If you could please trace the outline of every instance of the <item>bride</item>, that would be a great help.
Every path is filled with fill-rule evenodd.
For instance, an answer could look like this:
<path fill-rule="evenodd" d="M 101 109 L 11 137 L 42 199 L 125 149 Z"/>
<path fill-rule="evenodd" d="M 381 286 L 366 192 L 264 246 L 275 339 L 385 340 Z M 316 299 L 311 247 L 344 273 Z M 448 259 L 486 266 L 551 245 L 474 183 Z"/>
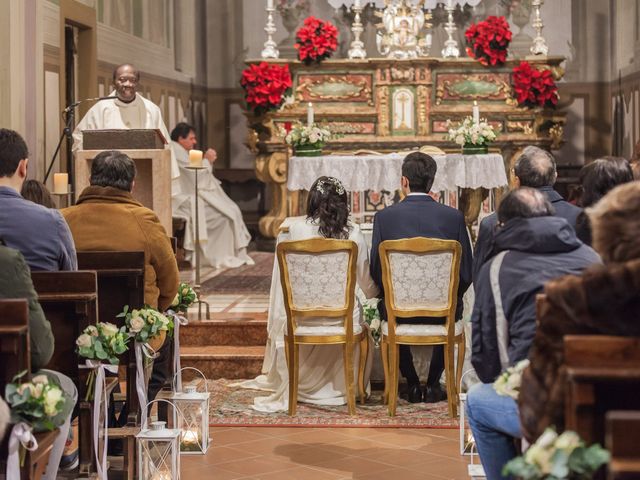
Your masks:
<path fill-rule="evenodd" d="M 378 290 L 369 273 L 369 251 L 363 235 L 357 226 L 349 223 L 349 210 L 346 190 L 337 178 L 322 176 L 315 181 L 309 192 L 306 219 L 290 225 L 290 240 L 300 240 L 318 237 L 353 240 L 358 246 L 357 271 L 357 285 L 367 299 L 378 295 Z M 341 345 L 301 345 L 299 353 L 299 374 L 298 401 L 318 405 L 342 405 L 347 403 Z M 287 324 L 279 273 L 272 278 L 279 283 L 273 288 L 278 296 L 275 311 L 269 313 L 269 337 L 263 370 L 264 374 L 241 384 L 245 388 L 261 389 L 272 392 L 269 396 L 255 398 L 253 409 L 264 412 L 279 412 L 288 410 L 288 373 L 284 348 L 284 336 Z M 359 303 L 355 303 L 353 319 L 354 324 L 364 324 Z M 372 348 L 370 347 L 365 370 L 365 382 L 368 392 Z M 341 324 L 343 320 L 327 319 L 327 325 Z M 354 378 L 357 378 L 358 361 L 354 361 Z M 359 351 L 359 345 L 354 350 L 354 358 L 358 359 Z"/>

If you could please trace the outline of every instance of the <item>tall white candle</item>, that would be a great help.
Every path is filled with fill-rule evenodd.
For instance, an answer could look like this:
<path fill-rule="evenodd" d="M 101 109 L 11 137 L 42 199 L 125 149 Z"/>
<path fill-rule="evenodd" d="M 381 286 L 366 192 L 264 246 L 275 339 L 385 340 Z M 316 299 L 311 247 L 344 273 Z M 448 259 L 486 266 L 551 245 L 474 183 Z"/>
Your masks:
<path fill-rule="evenodd" d="M 353 5 L 355 8 L 359 8 L 361 5 L 361 0 L 355 0 Z"/>
<path fill-rule="evenodd" d="M 189 165 L 192 167 L 202 167 L 203 152 L 200 150 L 189 150 Z"/>
<path fill-rule="evenodd" d="M 307 123 L 310 128 L 313 125 L 314 121 L 314 114 L 313 105 L 310 101 L 308 104 L 307 115 Z"/>
<path fill-rule="evenodd" d="M 267 0 L 267 8 L 269 9 L 273 9 L 274 7 L 274 0 Z"/>
<path fill-rule="evenodd" d="M 54 189 L 53 194 L 68 194 L 68 173 L 54 173 Z"/>
<path fill-rule="evenodd" d="M 479 107 L 477 103 L 478 102 L 474 100 L 474 102 L 472 110 L 473 116 L 473 120 L 474 124 L 478 124 L 480 121 L 480 114 Z"/>

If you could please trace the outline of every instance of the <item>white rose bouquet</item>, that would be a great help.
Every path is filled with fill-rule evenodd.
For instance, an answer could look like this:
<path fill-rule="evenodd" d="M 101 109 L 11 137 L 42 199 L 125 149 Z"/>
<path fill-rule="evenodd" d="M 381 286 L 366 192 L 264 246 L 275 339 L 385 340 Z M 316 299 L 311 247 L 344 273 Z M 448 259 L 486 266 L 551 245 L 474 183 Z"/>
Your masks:
<path fill-rule="evenodd" d="M 380 341 L 382 333 L 381 332 L 381 320 L 380 313 L 377 306 L 379 302 L 379 299 L 375 298 L 373 299 L 368 299 L 363 302 L 363 314 L 365 322 L 367 323 L 370 329 L 374 342 L 378 345 Z"/>
<path fill-rule="evenodd" d="M 198 300 L 197 295 L 195 291 L 189 284 L 185 283 L 180 283 L 179 286 L 178 291 L 170 307 L 174 312 L 181 312 L 186 314 L 188 309 L 192 304 Z"/>
<path fill-rule="evenodd" d="M 321 149 L 323 145 L 333 137 L 331 131 L 326 128 L 319 127 L 318 125 L 314 124 L 310 126 L 307 125 L 297 124 L 288 133 L 285 138 L 286 143 L 296 148 L 303 146 L 315 147 Z"/>
<path fill-rule="evenodd" d="M 13 378 L 13 383 L 6 384 L 5 397 L 11 409 L 12 423 L 24 422 L 32 426 L 35 432 L 51 431 L 63 424 L 73 405 L 71 400 L 54 380 L 46 375 L 42 374 L 34 376 L 30 382 L 18 383 L 19 379 L 27 372 L 23 372 Z"/>
<path fill-rule="evenodd" d="M 129 312 L 128 304 L 121 313 L 117 315 L 117 318 L 124 318 L 130 334 L 137 342 L 146 343 L 150 340 L 161 335 L 161 332 L 166 332 L 170 335 L 173 329 L 173 321 L 162 313 L 148 306 L 141 309 L 134 309 Z"/>
<path fill-rule="evenodd" d="M 492 126 L 485 120 L 475 124 L 472 117 L 468 117 L 456 126 L 449 119 L 447 122 L 448 133 L 445 139 L 453 142 L 461 146 L 485 146 L 496 139 L 496 135 Z"/>
<path fill-rule="evenodd" d="M 518 397 L 522 379 L 522 374 L 529 365 L 530 361 L 526 359 L 519 362 L 514 366 L 508 368 L 494 381 L 493 386 L 495 390 L 499 395 L 508 396 L 516 400 Z"/>
<path fill-rule="evenodd" d="M 610 460 L 610 454 L 597 443 L 587 448 L 584 443 L 576 433 L 571 431 L 566 431 L 559 436 L 553 428 L 548 428 L 527 451 L 523 456 L 517 457 L 510 461 L 504 466 L 502 474 L 506 476 L 511 475 L 526 480 L 532 480 L 545 479 L 552 480 L 569 479 L 574 480 L 591 479 L 596 471 Z"/>
<path fill-rule="evenodd" d="M 129 338 L 126 327 L 119 328 L 113 324 L 105 322 L 99 322 L 86 328 L 76 341 L 77 349 L 78 354 L 82 357 L 92 360 L 106 361 L 112 365 L 116 365 L 120 362 L 118 357 L 128 350 L 128 346 Z"/>

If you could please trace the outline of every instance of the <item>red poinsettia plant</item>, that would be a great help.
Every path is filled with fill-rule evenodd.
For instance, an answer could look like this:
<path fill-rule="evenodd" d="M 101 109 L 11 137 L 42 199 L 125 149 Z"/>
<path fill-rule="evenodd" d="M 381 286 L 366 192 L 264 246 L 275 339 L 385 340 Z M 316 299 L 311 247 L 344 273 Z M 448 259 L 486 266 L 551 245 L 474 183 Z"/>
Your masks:
<path fill-rule="evenodd" d="M 261 115 L 270 110 L 276 109 L 280 107 L 284 101 L 285 96 L 290 92 L 292 85 L 292 81 L 288 65 L 279 66 L 265 62 L 258 64 L 249 65 L 242 73 L 240 82 L 245 91 L 245 97 L 248 107 L 254 110 L 255 115 Z"/>
<path fill-rule="evenodd" d="M 337 44 L 338 30 L 331 22 L 322 20 L 312 16 L 304 19 L 304 25 L 296 32 L 296 42 L 295 47 L 298 51 L 298 59 L 304 62 L 308 65 L 314 62 L 319 62 L 326 58 L 329 58 L 337 48 Z"/>
<path fill-rule="evenodd" d="M 468 56 L 479 60 L 482 65 L 489 66 L 493 66 L 502 65 L 506 60 L 508 47 L 512 37 L 512 33 L 508 23 L 504 16 L 490 16 L 485 20 L 471 25 L 465 33 L 466 40 L 468 46 L 466 50 Z"/>
<path fill-rule="evenodd" d="M 537 107 L 556 107 L 558 100 L 558 89 L 550 69 L 535 69 L 529 62 L 523 61 L 512 70 L 513 87 L 517 102 L 521 106 L 525 106 L 530 108 Z"/>

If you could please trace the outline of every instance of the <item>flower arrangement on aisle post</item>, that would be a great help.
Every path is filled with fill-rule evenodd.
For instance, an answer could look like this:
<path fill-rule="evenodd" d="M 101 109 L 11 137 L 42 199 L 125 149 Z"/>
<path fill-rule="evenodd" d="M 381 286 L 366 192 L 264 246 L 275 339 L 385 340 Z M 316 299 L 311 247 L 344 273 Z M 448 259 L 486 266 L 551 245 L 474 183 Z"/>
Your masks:
<path fill-rule="evenodd" d="M 5 392 L 5 398 L 11 409 L 11 419 L 12 423 L 24 422 L 36 432 L 51 431 L 63 424 L 73 406 L 71 399 L 53 379 L 43 374 L 37 375 L 29 382 L 17 383 L 26 374 L 26 370 L 13 378 L 13 382 L 6 385 Z"/>
<path fill-rule="evenodd" d="M 513 87 L 516 99 L 519 105 L 527 108 L 542 107 L 554 108 L 557 104 L 559 96 L 558 89 L 550 69 L 545 68 L 541 69 L 534 68 L 529 62 L 523 61 L 517 66 L 513 68 L 512 75 Z"/>
<path fill-rule="evenodd" d="M 197 294 L 193 288 L 188 284 L 183 282 L 179 284 L 178 291 L 170 307 L 174 312 L 181 312 L 186 314 L 187 310 L 192 304 L 198 300 Z"/>
<path fill-rule="evenodd" d="M 88 326 L 76 340 L 77 352 L 79 356 L 87 359 L 87 366 L 91 367 L 98 367 L 100 363 L 106 362 L 111 365 L 118 365 L 120 361 L 118 357 L 128 350 L 129 335 L 125 326 L 119 328 L 113 324 L 105 322 L 100 322 L 95 325 Z M 92 368 L 87 379 L 87 392 L 85 398 L 88 401 L 93 398 L 96 373 L 95 368 Z"/>
<path fill-rule="evenodd" d="M 381 299 L 376 298 L 366 299 L 363 303 L 363 314 L 365 322 L 368 324 L 373 339 L 376 345 L 379 345 L 382 334 L 381 331 L 381 320 L 380 313 L 377 306 L 380 300 Z"/>
<path fill-rule="evenodd" d="M 477 59 L 482 64 L 486 66 L 501 66 L 506 60 L 508 51 L 508 47 L 512 37 L 512 33 L 504 16 L 490 16 L 485 20 L 471 25 L 465 33 L 466 40 L 468 46 L 466 50 L 469 57 Z"/>
<path fill-rule="evenodd" d="M 288 65 L 276 65 L 265 62 L 258 64 L 252 64 L 243 70 L 240 83 L 245 91 L 245 98 L 248 108 L 252 110 L 256 116 L 260 116 L 271 110 L 278 109 L 284 102 L 286 97 L 291 91 L 292 81 Z"/>
<path fill-rule="evenodd" d="M 170 335 L 173 329 L 173 321 L 162 313 L 146 305 L 141 309 L 133 309 L 129 311 L 128 304 L 121 313 L 116 316 L 118 318 L 124 318 L 130 334 L 136 341 L 145 344 L 149 344 L 156 352 L 162 345 L 167 334 Z"/>
<path fill-rule="evenodd" d="M 298 51 L 298 59 L 308 65 L 314 62 L 320 62 L 325 59 L 330 57 L 337 49 L 337 44 L 338 30 L 331 22 L 321 20 L 315 17 L 312 16 L 305 18 L 303 26 L 296 32 L 296 42 L 294 46 Z"/>
<path fill-rule="evenodd" d="M 492 126 L 485 120 L 475 123 L 472 117 L 468 116 L 461 123 L 456 126 L 449 119 L 447 122 L 448 133 L 445 139 L 453 142 L 461 146 L 463 154 L 478 154 L 487 153 L 488 149 L 488 144 L 496 139 L 496 135 Z"/>
<path fill-rule="evenodd" d="M 313 124 L 309 125 L 297 124 L 289 131 L 285 138 L 286 143 L 292 146 L 296 156 L 318 156 L 322 154 L 322 150 L 324 146 L 332 137 L 331 131 L 326 128 Z"/>
<path fill-rule="evenodd" d="M 541 479 L 556 480 L 567 479 L 574 480 L 591 479 L 601 466 L 609 462 L 610 454 L 597 443 L 587 448 L 585 444 L 575 432 L 566 431 L 559 436 L 553 428 L 547 428 L 534 444 L 530 446 L 523 456 L 514 458 L 505 465 L 502 473 L 505 477 L 510 475 L 525 480 L 537 480 Z"/>
<path fill-rule="evenodd" d="M 508 396 L 517 401 L 518 396 L 522 379 L 522 374 L 529 365 L 530 361 L 526 359 L 519 362 L 514 366 L 508 368 L 494 381 L 493 386 L 494 390 L 500 395 L 504 396 Z"/>

